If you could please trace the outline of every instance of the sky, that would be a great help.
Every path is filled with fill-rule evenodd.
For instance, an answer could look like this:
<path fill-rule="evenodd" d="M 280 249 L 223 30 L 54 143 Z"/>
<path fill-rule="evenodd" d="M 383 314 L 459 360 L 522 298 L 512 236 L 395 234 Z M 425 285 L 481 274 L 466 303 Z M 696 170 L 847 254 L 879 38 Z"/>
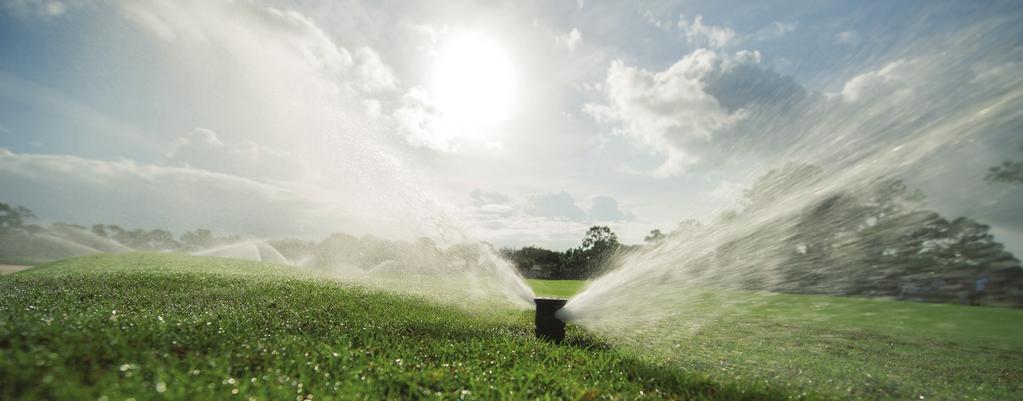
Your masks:
<path fill-rule="evenodd" d="M 986 169 L 1005 160 L 1022 160 L 1023 14 L 1018 2 L 888 1 L 620 1 L 321 1 L 3 0 L 0 4 L 0 202 L 28 206 L 43 221 L 116 224 L 181 232 L 202 227 L 246 236 L 319 238 L 333 231 L 400 239 L 428 235 L 454 241 L 476 238 L 503 246 L 539 245 L 561 250 L 577 244 L 589 225 L 610 225 L 626 243 L 639 243 L 651 229 L 671 230 L 684 219 L 710 221 L 723 211 L 739 208 L 743 189 L 771 168 L 796 160 L 859 176 L 893 174 L 927 194 L 929 207 L 949 217 L 969 216 L 990 225 L 997 238 L 1018 254 L 1023 251 L 1023 189 L 1018 185 L 984 182 Z"/>

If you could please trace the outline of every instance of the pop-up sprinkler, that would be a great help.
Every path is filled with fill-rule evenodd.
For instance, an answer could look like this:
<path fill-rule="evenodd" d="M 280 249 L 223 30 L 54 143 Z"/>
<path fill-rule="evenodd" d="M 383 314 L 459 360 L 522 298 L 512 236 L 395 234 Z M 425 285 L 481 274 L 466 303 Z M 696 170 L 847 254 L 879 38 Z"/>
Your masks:
<path fill-rule="evenodd" d="M 535 319 L 535 333 L 536 337 L 542 339 L 560 343 L 563 339 L 565 335 L 565 322 L 556 317 L 556 312 L 566 304 L 567 300 L 563 299 L 547 298 L 535 298 L 534 302 L 536 306 Z"/>

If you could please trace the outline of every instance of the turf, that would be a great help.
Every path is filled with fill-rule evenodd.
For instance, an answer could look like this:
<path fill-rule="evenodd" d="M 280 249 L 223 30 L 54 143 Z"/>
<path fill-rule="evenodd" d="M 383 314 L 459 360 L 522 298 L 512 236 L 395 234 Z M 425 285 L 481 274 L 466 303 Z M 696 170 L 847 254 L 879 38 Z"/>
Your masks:
<path fill-rule="evenodd" d="M 458 306 L 346 284 L 310 270 L 247 262 L 163 254 L 127 254 L 77 258 L 0 277 L 0 399 L 201 399 L 708 399 L 1017 399 L 1021 393 L 1023 311 L 825 297 L 714 293 L 683 307 L 693 316 L 713 314 L 716 318 L 690 332 L 670 320 L 650 329 L 658 338 L 618 338 L 590 333 L 570 324 L 566 344 L 556 345 L 533 339 L 530 311 Z M 574 284 L 557 282 L 548 295 L 566 296 Z M 718 307 L 728 298 L 726 314 Z M 665 339 L 680 341 L 665 347 Z"/>
<path fill-rule="evenodd" d="M 671 399 L 785 399 L 784 391 L 756 383 L 722 384 L 661 365 L 648 364 L 598 342 L 573 327 L 564 346 L 533 339 L 529 311 L 485 313 L 334 282 L 308 272 L 255 263 L 162 254 L 134 254 L 73 259 L 0 278 L 0 400 L 69 399 L 110 400 L 179 399 L 320 399 L 617 399 L 643 396 Z"/>
<path fill-rule="evenodd" d="M 534 291 L 537 296 L 561 298 L 568 298 L 579 292 L 587 282 L 584 280 L 554 280 L 528 279 L 527 282 Z"/>

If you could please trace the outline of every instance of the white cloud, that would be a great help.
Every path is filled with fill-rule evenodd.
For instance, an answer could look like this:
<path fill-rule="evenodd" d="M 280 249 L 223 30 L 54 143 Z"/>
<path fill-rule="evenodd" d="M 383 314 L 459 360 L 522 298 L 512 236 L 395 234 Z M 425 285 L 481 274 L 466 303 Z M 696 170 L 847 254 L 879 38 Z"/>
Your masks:
<path fill-rule="evenodd" d="M 4 0 L 0 5 L 4 9 L 14 15 L 24 18 L 34 18 L 47 19 L 60 16 L 66 14 L 70 9 L 79 8 L 92 3 L 92 1 L 86 0 Z"/>
<path fill-rule="evenodd" d="M 357 63 L 357 81 L 362 90 L 368 92 L 375 92 L 395 89 L 398 81 L 391 67 L 381 61 L 380 56 L 372 49 L 368 47 L 361 47 L 355 51 L 355 59 Z"/>
<path fill-rule="evenodd" d="M 299 147 L 323 140 L 312 136 L 334 131 L 341 135 L 360 135 L 353 132 L 340 132 L 335 128 L 342 122 L 352 124 L 353 113 L 361 114 L 362 101 L 396 90 L 398 82 L 393 70 L 376 51 L 368 47 L 361 47 L 351 51 L 339 45 L 311 18 L 297 11 L 262 6 L 256 3 L 185 0 L 175 1 L 141 0 L 114 3 L 121 15 L 144 32 L 165 43 L 166 52 L 176 56 L 166 68 L 176 74 L 190 74 L 179 79 L 194 86 L 188 91 L 195 94 L 193 109 L 216 108 L 215 119 L 228 120 L 217 125 L 221 135 L 232 136 L 237 125 L 244 128 L 246 136 L 260 137 L 261 142 Z M 231 120 L 232 115 L 245 115 L 245 121 Z M 202 120 L 202 124 L 214 124 L 218 122 Z M 209 99 L 218 99 L 214 105 Z"/>
<path fill-rule="evenodd" d="M 402 106 L 395 110 L 393 116 L 397 123 L 396 131 L 409 145 L 445 152 L 456 151 L 453 132 L 447 125 L 441 112 L 425 87 L 421 86 L 414 86 L 402 98 Z"/>
<path fill-rule="evenodd" d="M 992 63 L 979 63 L 971 67 L 971 69 L 975 75 L 971 82 L 974 83 L 989 83 L 1006 84 L 1007 81 L 1011 81 L 1020 78 L 1019 71 L 1023 70 L 1023 62 L 1013 61 L 1012 62 Z"/>
<path fill-rule="evenodd" d="M 234 176 L 185 167 L 168 167 L 139 164 L 129 161 L 106 161 L 86 159 L 72 156 L 17 154 L 4 150 L 0 152 L 0 187 L 18 189 L 6 194 L 8 201 L 30 206 L 41 218 L 84 223 L 110 223 L 153 228 L 161 227 L 179 231 L 199 227 L 254 234 L 292 234 L 304 232 L 325 216 L 324 207 L 308 201 L 290 189 Z"/>
<path fill-rule="evenodd" d="M 574 221 L 584 221 L 586 218 L 586 213 L 576 204 L 574 198 L 568 193 L 564 191 L 556 193 L 551 193 L 531 196 L 524 210 L 526 214 L 533 216 L 555 219 L 560 219 Z"/>
<path fill-rule="evenodd" d="M 790 23 L 779 21 L 775 21 L 770 24 L 758 30 L 754 36 L 759 40 L 770 40 L 779 38 L 796 29 L 796 25 L 794 23 Z"/>
<path fill-rule="evenodd" d="M 203 128 L 198 128 L 190 134 L 179 138 L 168 155 L 169 161 L 174 164 L 247 177 L 281 180 L 299 180 L 305 177 L 309 169 L 304 159 L 295 153 L 267 148 L 251 141 L 244 141 L 232 143 L 226 143 L 219 138 L 216 132 Z"/>
<path fill-rule="evenodd" d="M 859 35 L 855 30 L 848 30 L 837 33 L 835 38 L 838 43 L 843 44 L 852 44 L 858 41 Z"/>
<path fill-rule="evenodd" d="M 910 60 L 902 59 L 888 64 L 879 70 L 869 71 L 849 79 L 844 85 L 840 93 L 842 100 L 847 103 L 856 103 L 874 100 L 900 101 L 912 95 L 915 86 L 920 84 L 919 79 L 923 65 L 919 60 Z"/>
<path fill-rule="evenodd" d="M 564 47 L 570 51 L 568 52 L 574 52 L 579 44 L 581 43 L 582 39 L 580 31 L 576 28 L 572 28 L 570 31 L 564 34 L 555 35 L 555 42 L 559 45 Z"/>
<path fill-rule="evenodd" d="M 721 180 L 715 188 L 705 194 L 707 197 L 718 206 L 718 209 L 723 210 L 733 208 L 739 205 L 739 201 L 742 199 L 743 193 L 747 186 L 739 183 L 732 182 L 728 180 Z"/>
<path fill-rule="evenodd" d="M 688 43 L 693 46 L 707 46 L 713 48 L 722 48 L 731 44 L 736 37 L 735 31 L 728 27 L 711 25 L 703 25 L 703 15 L 696 15 L 690 23 L 685 15 L 680 15 L 677 27 L 684 33 Z"/>
<path fill-rule="evenodd" d="M 705 79 L 722 68 L 722 59 L 714 51 L 699 49 L 680 60 L 666 70 L 657 73 L 625 65 L 623 61 L 616 61 L 611 64 L 606 81 L 609 105 L 587 104 L 583 110 L 602 122 L 620 124 L 615 132 L 636 141 L 653 152 L 667 157 L 664 163 L 652 173 L 659 176 L 678 175 L 691 165 L 701 162 L 700 155 L 691 150 L 711 141 L 715 133 L 731 126 L 743 118 L 741 111 L 730 112 L 723 108 L 716 99 L 705 91 Z"/>
<path fill-rule="evenodd" d="M 612 221 L 624 221 L 633 220 L 634 217 L 631 213 L 621 210 L 618 201 L 614 198 L 607 196 L 598 196 L 591 199 L 592 203 L 587 215 L 591 221 L 605 222 Z"/>

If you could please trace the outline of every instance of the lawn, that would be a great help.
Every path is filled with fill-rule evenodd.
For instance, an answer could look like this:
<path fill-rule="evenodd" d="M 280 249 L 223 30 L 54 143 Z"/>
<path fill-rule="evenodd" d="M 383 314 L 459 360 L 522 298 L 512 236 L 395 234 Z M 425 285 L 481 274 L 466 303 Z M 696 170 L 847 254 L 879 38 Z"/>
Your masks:
<path fill-rule="evenodd" d="M 580 291 L 587 281 L 583 280 L 554 280 L 528 279 L 527 281 L 530 286 L 538 296 L 560 298 L 568 298 Z"/>
<path fill-rule="evenodd" d="M 888 399 L 1019 399 L 1023 355 L 1018 334 L 1023 326 L 1022 311 L 821 297 L 779 296 L 748 303 L 683 337 L 663 335 L 660 339 L 685 339 L 665 349 L 660 342 L 604 337 L 570 324 L 566 344 L 554 345 L 532 338 L 531 311 L 456 305 L 347 284 L 312 270 L 230 260 L 163 254 L 86 256 L 0 277 L 0 400 L 56 399 L 111 400 L 180 399 L 500 399 Z M 555 282 L 537 292 L 565 297 L 582 283 Z M 906 316 L 909 324 L 868 317 L 890 311 Z M 943 327 L 940 322 L 954 322 L 952 331 L 916 330 L 911 327 Z M 667 322 L 652 333 L 672 333 L 672 322 Z"/>

